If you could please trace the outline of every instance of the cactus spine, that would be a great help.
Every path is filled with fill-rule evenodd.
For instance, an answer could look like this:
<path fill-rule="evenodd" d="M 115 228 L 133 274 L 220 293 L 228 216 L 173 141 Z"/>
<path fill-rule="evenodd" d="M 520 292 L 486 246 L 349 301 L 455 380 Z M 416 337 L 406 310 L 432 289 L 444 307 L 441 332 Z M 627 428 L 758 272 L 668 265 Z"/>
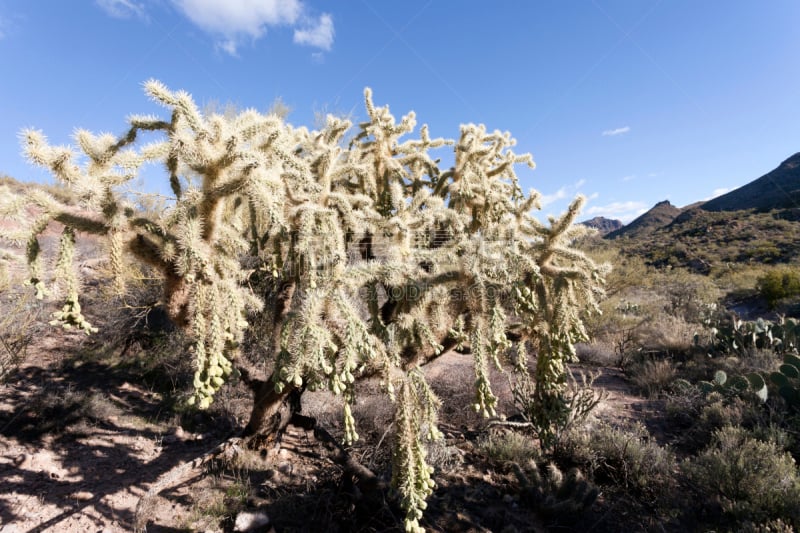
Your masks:
<path fill-rule="evenodd" d="M 471 124 L 462 126 L 458 140 L 432 139 L 424 125 L 416 139 L 408 139 L 417 122 L 412 112 L 397 121 L 387 107 L 374 106 L 371 91 L 365 90 L 366 119 L 348 142 L 351 122 L 331 116 L 317 132 L 291 126 L 277 116 L 249 110 L 234 114 L 201 113 L 188 93 L 171 91 L 158 81 L 145 83 L 146 94 L 167 109 L 169 118 L 132 116 L 128 131 L 119 137 L 76 132 L 78 149 L 51 146 L 39 131 L 24 132 L 25 151 L 30 160 L 49 169 L 60 183 L 80 198 L 77 207 L 68 206 L 41 192 L 27 198 L 42 215 L 27 227 L 32 284 L 41 296 L 45 290 L 37 239 L 52 220 L 66 226 L 56 278 L 66 287 L 66 305 L 54 319 L 66 325 L 92 330 L 82 317 L 70 253 L 76 233 L 90 233 L 108 239 L 110 266 L 119 271 L 124 256 L 156 267 L 164 281 L 164 304 L 171 319 L 193 337 L 195 404 L 204 409 L 242 360 L 236 357 L 247 329 L 258 325 L 260 358 L 275 372 L 242 368 L 256 394 L 248 432 L 270 431 L 280 402 L 304 390 L 325 388 L 345 397 L 346 440 L 359 438 L 351 410 L 356 378 L 380 373 L 387 394 L 395 403 L 394 485 L 405 510 L 407 529 L 415 530 L 433 483 L 421 439 L 436 438 L 436 398 L 418 368 L 447 350 L 468 341 L 475 357 L 478 411 L 492 415 L 496 403 L 486 371 L 489 363 L 525 372 L 529 348 L 536 354 L 535 398 L 541 435 L 565 413 L 565 364 L 575 356 L 573 343 L 585 337 L 581 313 L 596 308 L 605 272 L 571 244 L 588 230 L 572 224 L 584 200 L 578 198 L 563 216 L 544 224 L 530 214 L 538 205 L 538 192 L 523 193 L 514 168 L 519 164 L 534 165 L 530 156 L 514 154 L 511 135 Z M 173 194 L 162 210 L 146 210 L 128 188 L 145 163 L 161 163 Z M 429 152 L 454 145 L 455 166 L 443 170 Z M 141 143 L 142 134 L 160 133 L 155 142 Z"/>

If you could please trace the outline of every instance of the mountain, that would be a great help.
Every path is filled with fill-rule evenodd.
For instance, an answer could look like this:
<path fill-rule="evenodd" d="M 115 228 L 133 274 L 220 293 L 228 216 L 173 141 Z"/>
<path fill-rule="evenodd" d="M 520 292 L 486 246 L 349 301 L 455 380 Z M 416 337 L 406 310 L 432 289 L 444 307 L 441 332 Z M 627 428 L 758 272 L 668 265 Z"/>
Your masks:
<path fill-rule="evenodd" d="M 763 176 L 735 190 L 711 200 L 702 205 L 701 208 L 706 211 L 731 211 L 753 209 L 764 211 L 773 209 L 796 208 L 800 207 L 800 151 L 784 161 L 775 169 Z"/>
<path fill-rule="evenodd" d="M 579 223 L 591 228 L 597 229 L 600 235 L 603 236 L 611 232 L 619 229 L 623 227 L 623 223 L 619 220 L 615 219 L 611 219 L 601 216 L 597 216 L 593 218 Z"/>
<path fill-rule="evenodd" d="M 615 239 L 621 237 L 635 238 L 647 236 L 651 234 L 660 228 L 667 225 L 673 221 L 683 210 L 673 205 L 667 200 L 658 203 L 648 211 L 621 228 L 607 234 L 604 238 L 611 239 Z"/>
<path fill-rule="evenodd" d="M 627 254 L 640 256 L 649 264 L 655 266 L 687 267 L 695 272 L 708 274 L 715 268 L 730 268 L 734 264 L 797 263 L 800 259 L 800 152 L 783 161 L 775 170 L 731 192 L 707 202 L 697 202 L 679 209 L 666 201 L 661 202 L 629 224 L 607 234 L 604 238 L 618 241 Z"/>

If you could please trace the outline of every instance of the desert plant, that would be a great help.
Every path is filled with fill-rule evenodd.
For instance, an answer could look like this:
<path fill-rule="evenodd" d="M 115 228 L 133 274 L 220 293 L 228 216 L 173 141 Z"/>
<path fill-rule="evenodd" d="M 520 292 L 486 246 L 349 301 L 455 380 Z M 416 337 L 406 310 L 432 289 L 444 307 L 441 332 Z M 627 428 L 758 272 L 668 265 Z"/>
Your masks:
<path fill-rule="evenodd" d="M 731 354 L 741 356 L 751 356 L 759 350 L 773 351 L 780 354 L 785 353 L 796 353 L 800 336 L 800 324 L 796 319 L 781 317 L 776 323 L 760 318 L 754 321 L 746 321 L 735 318 L 721 321 L 711 328 L 711 349 L 718 353 Z M 695 335 L 695 342 L 696 346 L 702 346 L 704 342 L 700 335 Z"/>
<path fill-rule="evenodd" d="M 535 394 L 535 385 L 525 373 L 517 373 L 510 381 L 513 402 L 523 419 L 532 422 L 540 440 L 543 449 L 548 450 L 558 446 L 564 434 L 583 423 L 594 408 L 608 396 L 606 392 L 595 388 L 593 384 L 599 373 L 587 374 L 580 371 L 578 379 L 570 372 L 567 377 L 567 386 L 563 394 L 563 408 L 565 416 L 555 419 L 545 428 L 535 422 L 538 412 L 537 398 Z"/>
<path fill-rule="evenodd" d="M 76 235 L 86 232 L 106 238 L 111 271 L 121 274 L 130 259 L 154 266 L 163 280 L 163 302 L 172 321 L 193 338 L 194 404 L 205 409 L 228 376 L 239 374 L 253 391 L 253 407 L 244 434 L 252 444 L 279 433 L 298 411 L 303 390 L 326 388 L 344 397 L 345 442 L 358 439 L 351 407 L 355 398 L 354 380 L 373 375 L 382 375 L 384 392 L 395 402 L 393 482 L 406 516 L 406 528 L 415 531 L 433 484 L 422 439 L 437 438 L 437 400 L 419 367 L 456 345 L 468 343 L 475 360 L 476 412 L 492 415 L 497 401 L 488 378 L 488 364 L 507 362 L 518 373 L 527 372 L 528 353 L 536 353 L 533 421 L 544 433 L 568 416 L 566 362 L 574 357 L 574 343 L 586 337 L 581 312 L 595 308 L 604 271 L 571 244 L 588 230 L 572 223 L 584 200 L 578 198 L 564 215 L 545 225 L 529 213 L 538 205 L 538 193 L 521 191 L 514 168 L 519 163 L 533 164 L 529 155 L 515 155 L 511 135 L 464 124 L 457 142 L 431 138 L 424 126 L 418 140 L 401 140 L 417 123 L 413 112 L 396 121 L 387 107 L 375 107 L 370 90 L 364 91 L 368 118 L 348 142 L 349 121 L 330 116 L 318 132 L 290 126 L 278 116 L 249 110 L 236 114 L 202 114 L 186 92 L 172 92 L 155 80 L 144 84 L 148 95 L 168 109 L 169 119 L 135 115 L 122 137 L 76 132 L 81 157 L 72 148 L 51 146 L 39 131 L 23 132 L 24 150 L 31 161 L 46 168 L 81 200 L 72 207 L 37 189 L 13 200 L 9 213 L 26 226 L 31 283 L 41 297 L 47 291 L 37 238 L 52 220 L 64 224 L 55 273 L 66 300 L 53 319 L 65 327 L 95 331 L 82 312 L 73 258 Z M 160 212 L 142 209 L 129 189 L 144 162 L 162 162 L 173 194 Z M 429 151 L 447 145 L 455 145 L 454 166 L 442 170 Z M 250 341 L 258 366 L 237 355 L 243 341 Z M 159 134 L 151 144 L 142 144 L 139 137 L 152 131 Z M 124 292 L 124 276 L 116 275 L 117 291 Z M 26 222 L 26 205 L 38 214 Z"/>
<path fill-rule="evenodd" d="M 785 354 L 783 364 L 780 365 L 779 370 L 770 374 L 770 381 L 778 387 L 779 394 L 785 401 L 788 407 L 795 412 L 800 411 L 800 357 L 792 354 Z"/>
<path fill-rule="evenodd" d="M 635 387 L 650 398 L 654 398 L 671 384 L 674 380 L 676 372 L 675 368 L 672 362 L 668 360 L 647 360 L 637 364 L 631 365 L 629 372 L 630 379 Z"/>
<path fill-rule="evenodd" d="M 699 455 L 683 464 L 683 470 L 687 475 L 692 485 L 702 497 L 699 501 L 705 502 L 707 506 L 718 506 L 717 510 L 734 525 L 746 521 L 758 523 L 779 519 L 792 523 L 794 527 L 800 526 L 800 480 L 795 463 L 789 454 L 782 451 L 773 443 L 756 440 L 745 429 L 729 426 L 716 431 L 711 445 Z"/>
<path fill-rule="evenodd" d="M 532 440 L 529 436 L 515 431 L 505 431 L 498 433 L 491 433 L 487 435 L 479 441 L 478 448 L 481 452 L 493 460 L 500 462 L 506 462 L 516 464 L 526 464 L 530 461 L 534 461 L 539 458 L 539 451 L 535 446 Z"/>
<path fill-rule="evenodd" d="M 765 402 L 768 396 L 768 389 L 764 378 L 758 373 L 754 372 L 744 375 L 736 375 L 729 378 L 728 374 L 723 370 L 717 370 L 712 380 L 699 382 L 698 386 L 703 393 L 707 394 L 713 392 L 717 392 L 726 395 L 739 395 L 750 393 L 757 397 L 760 401 Z"/>
<path fill-rule="evenodd" d="M 771 307 L 775 307 L 780 300 L 791 297 L 800 296 L 800 270 L 785 267 L 769 271 L 757 280 L 757 288 L 761 296 L 766 299 L 768 303 Z"/>
<path fill-rule="evenodd" d="M 545 518 L 573 521 L 580 517 L 582 513 L 593 505 L 600 493 L 599 489 L 586 479 L 578 468 L 572 468 L 565 474 L 553 463 L 548 464 L 543 475 L 535 462 L 529 461 L 525 470 L 517 464 L 513 464 L 514 472 L 521 486 L 521 498 L 522 502 L 532 506 Z"/>
<path fill-rule="evenodd" d="M 12 269 L 8 267 L 0 249 L 0 383 L 24 361 L 31 342 L 42 329 L 39 321 L 42 307 L 30 292 L 21 290 L 15 283 L 15 276 L 11 273 Z M 14 256 L 9 254 L 9 264 L 14 265 Z"/>
<path fill-rule="evenodd" d="M 611 486 L 649 504 L 667 499 L 677 486 L 674 472 L 676 465 L 674 454 L 669 449 L 661 447 L 653 440 L 644 426 L 637 424 L 629 428 L 619 428 L 603 423 L 587 430 L 571 431 L 567 436 L 564 444 L 558 452 L 560 460 L 580 465 L 599 486 Z"/>

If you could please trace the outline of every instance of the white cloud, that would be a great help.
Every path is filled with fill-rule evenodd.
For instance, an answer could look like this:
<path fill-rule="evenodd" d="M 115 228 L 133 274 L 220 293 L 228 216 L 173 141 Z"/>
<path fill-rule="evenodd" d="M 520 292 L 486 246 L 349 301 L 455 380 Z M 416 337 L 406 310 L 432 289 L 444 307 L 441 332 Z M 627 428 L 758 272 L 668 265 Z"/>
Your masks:
<path fill-rule="evenodd" d="M 601 135 L 604 136 L 614 136 L 627 133 L 632 129 L 628 126 L 624 126 L 619 128 L 608 130 L 603 131 Z"/>
<path fill-rule="evenodd" d="M 568 187 L 564 186 L 554 193 L 552 194 L 543 194 L 540 199 L 540 203 L 543 208 L 555 202 L 566 198 L 568 194 Z"/>
<path fill-rule="evenodd" d="M 614 202 L 600 206 L 592 206 L 585 210 L 585 213 L 590 216 L 601 216 L 612 219 L 618 219 L 626 223 L 647 211 L 647 204 L 640 201 L 629 201 L 625 202 Z"/>
<path fill-rule="evenodd" d="M 552 194 L 543 194 L 540 199 L 540 203 L 543 208 L 557 201 L 574 197 L 579 189 L 587 182 L 584 178 L 572 185 L 567 185 L 562 187 Z"/>
<path fill-rule="evenodd" d="M 232 56 L 237 56 L 237 44 L 235 40 L 229 39 L 228 40 L 224 40 L 216 42 L 216 47 L 224 51 Z"/>
<path fill-rule="evenodd" d="M 229 54 L 236 55 L 238 48 L 242 43 L 256 40 L 264 36 L 269 28 L 281 26 L 296 27 L 294 34 L 294 42 L 319 48 L 323 50 L 330 50 L 333 43 L 334 33 L 333 21 L 329 14 L 323 14 L 315 21 L 308 13 L 305 4 L 300 0 L 172 0 L 175 5 L 190 21 L 203 30 L 217 38 L 217 47 Z"/>
<path fill-rule="evenodd" d="M 109 15 L 115 18 L 125 19 L 130 17 L 147 18 L 143 4 L 132 0 L 96 0 L 97 5 Z"/>
<path fill-rule="evenodd" d="M 334 30 L 332 18 L 329 14 L 322 14 L 316 25 L 305 29 L 296 29 L 294 33 L 294 42 L 298 44 L 307 45 L 329 51 L 333 43 L 334 35 Z"/>
<path fill-rule="evenodd" d="M 636 177 L 636 175 L 627 175 L 623 177 L 622 176 L 622 181 L 626 182 L 629 181 L 634 180 Z"/>

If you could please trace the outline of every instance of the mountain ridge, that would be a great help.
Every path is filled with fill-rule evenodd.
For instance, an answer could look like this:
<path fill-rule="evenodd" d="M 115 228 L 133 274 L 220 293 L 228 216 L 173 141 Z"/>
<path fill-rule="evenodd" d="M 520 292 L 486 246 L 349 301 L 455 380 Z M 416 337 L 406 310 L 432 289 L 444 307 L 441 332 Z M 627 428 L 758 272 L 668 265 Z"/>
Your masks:
<path fill-rule="evenodd" d="M 724 195 L 705 202 L 697 202 L 679 208 L 666 201 L 659 202 L 641 216 L 619 229 L 608 233 L 603 239 L 622 242 L 627 254 L 639 256 L 653 266 L 683 266 L 707 275 L 715 266 L 719 268 L 736 263 L 783 263 L 800 261 L 800 153 L 796 153 L 782 162 L 778 167 L 758 178 Z"/>
<path fill-rule="evenodd" d="M 612 219 L 601 216 L 596 216 L 590 219 L 578 223 L 591 228 L 597 229 L 600 235 L 604 236 L 611 232 L 619 229 L 623 227 L 624 223 L 617 219 Z"/>
<path fill-rule="evenodd" d="M 800 208 L 800 151 L 783 161 L 778 167 L 758 178 L 734 190 L 706 202 L 701 207 L 704 211 L 734 211 L 748 209 L 766 210 L 777 209 Z"/>
<path fill-rule="evenodd" d="M 623 237 L 635 238 L 651 234 L 660 228 L 673 224 L 681 224 L 698 215 L 697 210 L 712 212 L 726 212 L 752 210 L 767 211 L 777 209 L 800 210 L 800 151 L 785 160 L 773 170 L 727 193 L 707 201 L 699 201 L 680 208 L 673 205 L 667 200 L 656 203 L 652 208 L 629 223 L 605 234 L 603 238 L 612 239 Z"/>

